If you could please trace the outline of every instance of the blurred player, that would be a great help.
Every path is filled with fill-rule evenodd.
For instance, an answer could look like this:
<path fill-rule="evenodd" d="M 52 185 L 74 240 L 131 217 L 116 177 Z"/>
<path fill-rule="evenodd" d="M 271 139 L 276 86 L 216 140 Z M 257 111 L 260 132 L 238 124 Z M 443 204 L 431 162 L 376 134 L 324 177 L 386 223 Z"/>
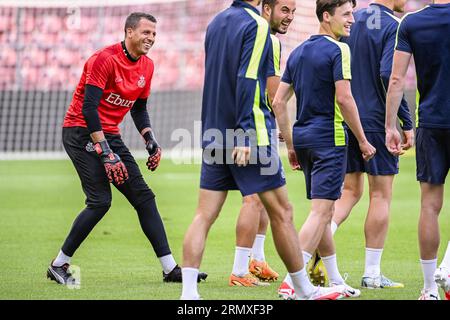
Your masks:
<path fill-rule="evenodd" d="M 253 194 L 243 198 L 243 203 L 236 227 L 236 241 L 235 258 L 232 273 L 229 280 L 230 286 L 250 286 L 261 285 L 258 279 L 262 281 L 273 281 L 278 279 L 279 275 L 268 264 L 265 259 L 264 248 L 265 237 L 269 220 L 267 213 L 262 203 L 257 194 Z M 295 0 L 262 0 L 262 17 L 269 23 L 273 52 L 273 60 L 268 63 L 272 64 L 269 68 L 267 76 L 267 102 L 270 107 L 279 84 L 281 75 L 280 71 L 281 45 L 279 39 L 275 36 L 277 33 L 286 34 L 289 26 L 293 20 L 296 8 L 295 4 Z M 245 276 L 249 271 L 256 277 Z M 275 123 L 272 123 L 272 127 L 275 128 Z M 249 258 L 251 256 L 250 265 Z"/>
<path fill-rule="evenodd" d="M 361 283 L 361 287 L 372 288 L 402 288 L 403 284 L 392 281 L 380 273 L 381 258 L 388 229 L 389 219 L 389 211 L 391 200 L 394 175 L 398 174 L 398 156 L 394 156 L 386 149 L 384 128 L 386 96 L 392 65 L 396 34 L 399 22 L 398 18 L 394 16 L 394 11 L 403 13 L 406 0 L 377 0 L 367 8 L 355 12 L 355 23 L 352 28 L 350 37 L 342 39 L 349 45 L 352 55 L 352 78 L 351 85 L 353 95 L 357 104 L 363 129 L 368 140 L 378 151 L 372 160 L 368 162 L 364 161 L 359 151 L 358 143 L 353 134 L 349 131 L 347 167 L 342 197 L 336 201 L 332 224 L 332 233 L 347 218 L 353 208 L 361 198 L 364 187 L 364 172 L 368 176 L 370 202 L 364 228 L 365 234 L 365 270 Z M 414 131 L 408 105 L 403 98 L 398 116 L 401 120 L 405 143 L 402 149 L 407 150 L 414 145 Z"/>
<path fill-rule="evenodd" d="M 319 34 L 312 36 L 293 51 L 288 60 L 287 65 L 274 101 L 274 109 L 278 117 L 280 110 L 286 110 L 287 103 L 295 92 L 297 100 L 297 119 L 293 131 L 293 141 L 298 159 L 304 173 L 308 199 L 312 200 L 312 208 L 298 235 L 303 247 L 303 259 L 306 264 L 318 247 L 329 276 L 329 285 L 344 285 L 346 297 L 358 297 L 361 291 L 346 285 L 338 270 L 333 238 L 331 234 L 330 222 L 333 214 L 335 201 L 341 196 L 341 189 L 345 174 L 347 150 L 347 135 L 343 123 L 344 119 L 354 133 L 365 162 L 375 155 L 376 149 L 367 141 L 360 122 L 357 108 L 351 92 L 350 81 L 351 77 L 350 52 L 348 45 L 337 40 L 343 36 L 349 36 L 351 26 L 354 22 L 353 13 L 354 0 L 317 0 L 316 13 L 320 23 Z M 288 275 L 278 291 L 281 296 L 293 289 Z M 287 137 L 286 133 L 281 131 L 282 137 Z"/>
<path fill-rule="evenodd" d="M 153 61 L 146 56 L 155 41 L 156 31 L 156 19 L 151 15 L 144 13 L 132 13 L 127 18 L 125 25 L 125 40 L 121 42 L 97 51 L 86 63 L 79 83 L 63 123 L 63 144 L 77 171 L 86 197 L 86 207 L 77 217 L 57 257 L 52 262 L 47 271 L 47 277 L 61 284 L 68 284 L 75 281 L 68 270 L 72 256 L 91 231 L 107 212 L 111 205 L 111 183 L 126 197 L 136 210 L 142 228 L 160 261 L 163 271 L 163 281 L 168 282 L 181 282 L 181 269 L 176 263 L 171 253 L 163 224 L 155 202 L 155 196 L 144 180 L 133 157 L 122 141 L 118 127 L 126 114 L 130 109 L 134 123 L 144 139 L 146 148 L 149 153 L 147 164 L 149 170 L 153 171 L 160 165 L 161 149 L 154 137 L 146 107 L 154 68 Z M 199 276 L 205 278 L 205 273 Z"/>
<path fill-rule="evenodd" d="M 202 109 L 203 157 L 198 205 L 195 217 L 185 236 L 183 250 L 183 286 L 181 299 L 195 300 L 200 298 L 197 288 L 197 278 L 208 232 L 218 216 L 227 196 L 228 190 L 239 189 L 244 197 L 257 193 L 261 199 L 269 215 L 276 248 L 291 275 L 298 299 L 336 299 L 342 296 L 343 287 L 331 288 L 314 287 L 308 279 L 302 260 L 299 243 L 293 223 L 292 208 L 289 203 L 281 163 L 273 143 L 272 127 L 273 123 L 270 112 L 266 104 L 266 83 L 271 51 L 271 43 L 268 23 L 260 16 L 256 7 L 260 4 L 259 0 L 247 1 L 235 0 L 230 7 L 217 15 L 208 26 L 205 40 L 206 62 Z M 297 166 L 291 138 L 288 117 L 277 116 L 281 130 L 286 133 L 286 141 L 293 167 Z M 263 154 L 269 156 L 269 162 L 263 161 Z"/>
<path fill-rule="evenodd" d="M 411 56 L 414 56 L 417 78 L 418 95 L 417 100 L 418 107 L 416 121 L 416 153 L 417 179 L 420 183 L 421 191 L 421 208 L 418 231 L 421 262 L 424 278 L 424 285 L 419 300 L 439 300 L 438 286 L 435 281 L 442 277 L 448 279 L 448 269 L 441 268 L 437 270 L 437 255 L 440 239 L 438 216 L 443 205 L 444 183 L 450 167 L 450 94 L 449 86 L 450 80 L 450 1 L 437 0 L 420 10 L 406 15 L 401 21 L 397 35 L 397 41 L 387 98 L 386 123 L 386 146 L 393 155 L 400 155 L 403 151 L 401 137 L 396 127 L 396 115 L 402 98 L 406 75 Z M 438 281 L 444 288 L 448 297 L 448 283 Z"/>

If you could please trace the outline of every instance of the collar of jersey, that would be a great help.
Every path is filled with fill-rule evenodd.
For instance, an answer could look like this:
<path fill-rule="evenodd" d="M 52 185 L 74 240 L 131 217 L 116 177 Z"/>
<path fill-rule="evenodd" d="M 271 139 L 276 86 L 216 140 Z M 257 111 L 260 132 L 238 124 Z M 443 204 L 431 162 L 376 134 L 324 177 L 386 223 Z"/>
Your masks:
<path fill-rule="evenodd" d="M 234 1 L 231 6 L 238 7 L 248 8 L 252 10 L 259 15 L 260 15 L 260 13 L 258 9 L 242 0 L 234 0 Z"/>
<path fill-rule="evenodd" d="M 383 9 L 391 14 L 394 14 L 394 11 L 391 9 L 381 4 L 377 3 L 371 3 L 370 6 L 377 6 Z"/>
<path fill-rule="evenodd" d="M 134 59 L 131 55 L 127 49 L 125 45 L 125 42 L 123 41 L 121 41 L 121 45 L 124 53 L 127 58 L 132 62 L 136 62 L 140 59 L 138 58 L 139 59 Z"/>
<path fill-rule="evenodd" d="M 443 4 L 439 4 L 433 3 L 428 5 L 431 7 L 442 8 L 444 8 L 450 6 L 450 3 Z"/>
<path fill-rule="evenodd" d="M 328 37 L 332 38 L 332 37 L 326 34 L 314 34 L 316 35 L 311 35 L 310 38 L 311 40 L 320 38 L 324 37 Z"/>

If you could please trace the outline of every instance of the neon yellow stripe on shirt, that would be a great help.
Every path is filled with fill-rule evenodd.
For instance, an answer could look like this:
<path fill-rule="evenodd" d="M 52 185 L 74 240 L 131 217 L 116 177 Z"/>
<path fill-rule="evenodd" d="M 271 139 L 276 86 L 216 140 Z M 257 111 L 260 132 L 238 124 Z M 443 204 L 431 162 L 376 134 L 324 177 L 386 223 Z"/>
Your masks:
<path fill-rule="evenodd" d="M 260 88 L 259 81 L 256 82 L 256 87 L 254 99 L 253 110 L 255 125 L 257 137 L 257 142 L 258 146 L 269 146 L 269 140 L 268 133 L 265 120 L 265 116 L 263 112 L 260 107 Z"/>
<path fill-rule="evenodd" d="M 262 55 L 265 45 L 267 39 L 268 31 L 269 26 L 266 20 L 258 15 L 250 9 L 246 8 L 246 10 L 252 18 L 254 18 L 257 23 L 257 32 L 255 42 L 249 64 L 246 74 L 246 78 L 255 79 L 255 81 L 258 77 L 258 73 Z"/>
<path fill-rule="evenodd" d="M 351 55 L 349 46 L 345 43 L 340 42 L 335 40 L 328 36 L 324 37 L 334 43 L 340 48 L 342 61 L 342 72 L 343 78 L 347 80 L 351 80 Z"/>
<path fill-rule="evenodd" d="M 339 105 L 338 105 L 336 97 L 335 96 L 334 107 L 335 105 L 334 126 L 334 130 L 335 146 L 344 146 L 346 145 L 345 134 L 345 130 L 343 126 L 343 121 L 344 121 Z"/>
<path fill-rule="evenodd" d="M 272 35 L 271 35 L 273 50 L 273 60 L 274 64 L 275 76 L 281 76 L 280 66 L 281 46 L 279 39 L 276 36 Z"/>
<path fill-rule="evenodd" d="M 418 89 L 416 91 L 416 110 L 415 114 L 416 120 L 416 127 L 419 127 L 419 111 L 420 97 L 420 93 Z"/>

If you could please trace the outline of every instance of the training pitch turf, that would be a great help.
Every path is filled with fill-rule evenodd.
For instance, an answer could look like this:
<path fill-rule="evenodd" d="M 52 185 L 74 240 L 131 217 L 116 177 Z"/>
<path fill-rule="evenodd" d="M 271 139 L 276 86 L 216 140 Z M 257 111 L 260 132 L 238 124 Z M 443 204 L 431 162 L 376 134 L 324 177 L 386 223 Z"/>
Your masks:
<path fill-rule="evenodd" d="M 46 279 L 46 269 L 51 259 L 56 255 L 76 216 L 85 204 L 78 178 L 70 161 L 0 161 L 0 299 L 179 299 L 182 284 L 163 284 L 160 265 L 140 228 L 136 213 L 120 193 L 114 191 L 112 208 L 80 248 L 71 263 L 81 270 L 81 288 L 70 290 Z M 382 272 L 387 276 L 406 285 L 404 289 L 362 290 L 361 299 L 417 299 L 422 285 L 422 276 L 419 260 L 417 232 L 420 199 L 419 186 L 415 179 L 415 161 L 412 155 L 402 156 L 400 166 L 401 172 L 395 180 L 390 227 L 382 262 Z M 239 192 L 231 192 L 219 218 L 210 231 L 201 269 L 209 274 L 208 280 L 198 286 L 203 299 L 278 299 L 276 290 L 281 280 L 266 287 L 242 288 L 228 286 L 228 277 L 232 268 L 234 255 L 235 225 L 241 202 Z M 144 170 L 145 160 L 139 160 L 145 178 L 156 194 L 157 203 L 164 221 L 174 256 L 181 263 L 183 236 L 194 215 L 198 195 L 199 165 L 176 165 L 168 160 L 163 161 L 157 171 L 152 173 Z M 347 283 L 358 288 L 364 267 L 364 243 L 363 226 L 368 203 L 367 193 L 335 235 L 339 267 L 342 274 L 348 273 Z M 294 206 L 296 228 L 302 224 L 308 212 L 309 204 L 306 199 L 303 174 L 286 170 L 290 200 Z M 449 207 L 450 191 L 447 186 L 444 207 L 440 217 L 441 229 L 441 245 L 439 251 L 439 263 L 442 258 L 450 236 Z M 285 270 L 275 251 L 270 232 L 266 241 L 266 257 L 272 267 L 284 277 Z"/>

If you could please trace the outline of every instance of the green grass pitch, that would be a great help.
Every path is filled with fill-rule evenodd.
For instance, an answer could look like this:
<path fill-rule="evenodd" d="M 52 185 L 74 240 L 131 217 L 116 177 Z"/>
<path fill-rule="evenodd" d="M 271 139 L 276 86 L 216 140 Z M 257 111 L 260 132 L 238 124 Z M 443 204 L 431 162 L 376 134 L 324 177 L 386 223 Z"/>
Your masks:
<path fill-rule="evenodd" d="M 47 280 L 45 274 L 48 263 L 57 253 L 77 214 L 84 207 L 84 199 L 78 178 L 70 161 L 0 161 L 0 299 L 179 299 L 182 284 L 163 284 L 160 265 L 140 228 L 136 213 L 120 193 L 114 191 L 112 208 L 82 245 L 72 260 L 72 264 L 81 267 L 81 289 L 71 290 Z M 395 180 L 390 227 L 382 262 L 382 270 L 385 275 L 405 284 L 404 289 L 363 290 L 361 299 L 417 299 L 422 285 L 422 276 L 419 260 L 417 233 L 420 197 L 418 184 L 415 180 L 415 163 L 413 155 L 401 158 L 401 173 Z M 231 192 L 220 216 L 210 232 L 201 269 L 209 273 L 208 280 L 198 286 L 203 299 L 278 299 L 276 291 L 280 281 L 265 287 L 246 288 L 228 287 L 227 283 L 234 259 L 235 224 L 241 201 L 239 192 Z M 169 160 L 164 160 L 157 171 L 152 173 L 144 170 L 144 160 L 139 160 L 145 178 L 156 194 L 158 206 L 164 221 L 174 256 L 181 263 L 183 236 L 194 215 L 198 193 L 199 165 L 175 165 Z M 338 230 L 335 237 L 340 271 L 348 274 L 348 284 L 358 287 L 364 266 L 364 246 L 363 225 L 368 203 L 367 194 L 361 202 L 356 206 L 348 220 Z M 296 227 L 300 227 L 308 212 L 309 204 L 305 197 L 303 174 L 286 170 L 290 200 L 294 206 Z M 450 236 L 449 209 L 450 192 L 447 187 L 444 207 L 440 217 L 441 229 L 441 243 L 439 253 L 439 263 L 442 258 Z M 266 241 L 266 256 L 271 265 L 284 276 L 285 270 L 275 251 L 270 232 Z"/>

